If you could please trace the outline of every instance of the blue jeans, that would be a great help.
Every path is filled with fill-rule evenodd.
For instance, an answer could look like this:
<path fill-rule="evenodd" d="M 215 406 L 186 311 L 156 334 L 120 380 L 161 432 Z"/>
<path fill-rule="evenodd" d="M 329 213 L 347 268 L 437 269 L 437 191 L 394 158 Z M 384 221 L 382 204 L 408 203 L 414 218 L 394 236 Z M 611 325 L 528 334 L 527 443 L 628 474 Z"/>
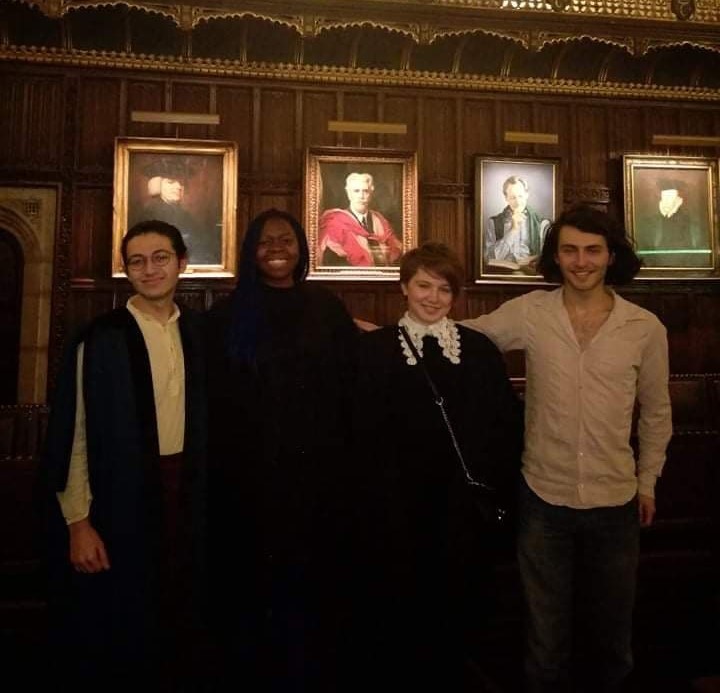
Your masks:
<path fill-rule="evenodd" d="M 577 510 L 544 502 L 523 481 L 519 494 L 518 519 L 518 563 L 526 601 L 526 648 L 525 669 L 529 692 L 593 691 L 620 691 L 623 681 L 632 669 L 632 622 L 639 548 L 639 524 L 637 498 L 621 506 Z"/>

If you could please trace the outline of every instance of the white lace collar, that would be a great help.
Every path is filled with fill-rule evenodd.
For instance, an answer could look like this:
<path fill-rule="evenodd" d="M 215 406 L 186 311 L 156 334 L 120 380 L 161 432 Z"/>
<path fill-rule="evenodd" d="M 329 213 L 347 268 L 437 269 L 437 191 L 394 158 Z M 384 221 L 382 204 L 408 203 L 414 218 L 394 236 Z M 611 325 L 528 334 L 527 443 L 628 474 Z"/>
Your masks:
<path fill-rule="evenodd" d="M 423 356 L 423 336 L 430 335 L 437 339 L 444 357 L 454 364 L 459 364 L 461 349 L 459 332 L 455 323 L 446 317 L 431 325 L 425 325 L 416 321 L 406 312 L 398 324 L 406 329 L 419 354 Z M 398 336 L 404 354 L 409 365 L 417 365 L 417 360 L 400 332 Z"/>

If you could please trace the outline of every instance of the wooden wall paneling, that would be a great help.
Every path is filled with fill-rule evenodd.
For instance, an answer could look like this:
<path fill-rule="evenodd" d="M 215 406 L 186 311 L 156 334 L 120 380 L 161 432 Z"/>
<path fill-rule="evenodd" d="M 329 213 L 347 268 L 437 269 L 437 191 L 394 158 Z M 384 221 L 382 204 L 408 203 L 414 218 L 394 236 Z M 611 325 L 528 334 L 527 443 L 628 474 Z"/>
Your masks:
<path fill-rule="evenodd" d="M 72 276 L 73 280 L 84 280 L 106 278 L 111 274 L 112 240 L 112 189 L 108 187 L 83 187 L 77 186 L 74 192 L 73 201 L 71 250 Z"/>
<path fill-rule="evenodd" d="M 675 434 L 671 440 L 667 453 L 667 461 L 657 485 L 658 520 L 710 521 L 713 514 L 714 491 L 711 479 L 715 463 L 712 436 Z"/>
<path fill-rule="evenodd" d="M 54 78 L 30 79 L 27 84 L 25 97 L 27 122 L 25 127 L 26 143 L 26 159 L 31 168 L 57 169 L 60 165 L 64 148 L 65 132 L 63 127 L 65 98 L 64 80 Z"/>
<path fill-rule="evenodd" d="M 395 324 L 407 309 L 407 302 L 401 291 L 399 281 L 385 286 L 382 296 L 382 306 L 378 318 L 375 322 L 386 325 L 391 324 Z"/>
<path fill-rule="evenodd" d="M 693 305 L 694 309 L 690 319 L 692 329 L 688 333 L 686 337 L 687 342 L 691 345 L 696 356 L 697 367 L 694 372 L 720 373 L 720 286 L 713 285 L 707 292 L 699 292 L 694 296 Z M 720 430 L 720 399 L 717 399 L 717 421 L 714 426 Z"/>
<path fill-rule="evenodd" d="M 420 205 L 418 243 L 428 240 L 433 240 L 443 242 L 456 252 L 465 266 L 469 268 L 470 264 L 465 257 L 465 239 L 458 225 L 457 203 L 453 197 L 442 198 L 423 195 Z"/>
<path fill-rule="evenodd" d="M 383 140 L 384 145 L 391 148 L 409 151 L 416 151 L 418 147 L 417 133 L 418 129 L 417 121 L 418 97 L 399 95 L 394 92 L 383 93 L 380 103 L 381 111 L 381 121 L 391 123 L 401 123 L 407 125 L 407 133 L 403 135 L 384 135 Z"/>
<path fill-rule="evenodd" d="M 269 88 L 261 90 L 260 97 L 261 104 L 259 113 L 253 115 L 259 119 L 260 137 L 259 148 L 260 172 L 263 178 L 290 180 L 297 179 L 301 158 L 300 153 L 295 150 L 295 91 Z"/>
<path fill-rule="evenodd" d="M 652 150 L 651 140 L 653 134 L 681 134 L 683 116 L 681 111 L 675 106 L 669 106 L 658 104 L 655 107 L 647 109 L 646 114 L 647 129 L 646 138 L 648 151 Z M 666 145 L 655 146 L 655 153 L 666 155 L 668 154 L 668 149 Z M 671 148 L 674 154 L 687 153 L 681 148 L 675 146 Z M 696 153 L 694 149 L 692 153 Z"/>
<path fill-rule="evenodd" d="M 328 121 L 337 119 L 337 100 L 335 92 L 321 91 L 302 91 L 302 98 L 303 102 L 302 109 L 302 138 L 303 148 L 317 146 L 334 146 L 336 139 L 336 135 L 328 130 Z"/>
<path fill-rule="evenodd" d="M 171 111 L 204 114 L 211 113 L 211 84 L 207 82 L 198 83 L 194 82 L 172 82 Z M 173 128 L 179 137 L 194 139 L 215 139 L 214 126 L 198 124 L 181 124 Z"/>
<path fill-rule="evenodd" d="M 534 145 L 523 143 L 505 143 L 504 138 L 504 131 L 534 131 L 534 116 L 532 100 L 525 101 L 518 99 L 504 100 L 499 98 L 496 102 L 496 118 L 497 122 L 496 133 L 497 138 L 496 151 L 511 155 L 524 156 L 534 156 Z"/>
<path fill-rule="evenodd" d="M 607 134 L 608 140 L 607 152 L 610 158 L 618 158 L 628 152 L 636 152 L 646 150 L 649 144 L 647 118 L 648 109 L 637 106 L 614 105 L 609 110 Z"/>
<path fill-rule="evenodd" d="M 0 136 L 0 165 L 26 169 L 58 169 L 61 160 L 64 144 L 64 122 L 65 82 L 61 76 L 49 77 L 31 75 L 11 76 L 5 73 L 0 80 L 0 121 L 2 125 Z"/>
<path fill-rule="evenodd" d="M 22 76 L 11 76 L 4 70 L 0 75 L 0 121 L 3 125 L 0 129 L 0 166 L 21 168 L 25 159 L 24 112 L 24 97 L 26 79 Z"/>
<path fill-rule="evenodd" d="M 37 509 L 39 500 L 37 494 L 37 461 L 29 458 L 8 458 L 0 461 L 0 505 L 3 521 L 0 528 L 0 574 L 14 569 L 18 571 L 21 566 L 37 560 L 39 553 L 37 541 L 40 528 L 40 517 Z"/>
<path fill-rule="evenodd" d="M 101 288 L 95 287 L 82 287 L 73 289 L 70 294 L 66 316 L 67 336 L 68 340 L 72 337 L 75 331 L 95 317 L 111 310 L 116 306 L 116 290 L 112 287 L 105 286 Z M 121 283 L 129 286 L 127 281 Z M 116 280 L 116 284 L 122 284 Z"/>
<path fill-rule="evenodd" d="M 594 106 L 576 105 L 575 110 L 575 116 L 574 141 L 570 147 L 574 154 L 569 163 L 568 175 L 570 180 L 577 184 L 607 184 L 607 132 L 608 128 L 607 111 L 604 106 Z"/>
<path fill-rule="evenodd" d="M 199 311 L 204 311 L 206 308 L 206 294 L 205 290 L 197 286 L 191 278 L 180 280 L 176 294 L 177 300 L 187 307 Z"/>
<path fill-rule="evenodd" d="M 363 121 L 376 122 L 379 118 L 378 91 L 369 90 L 355 91 L 349 90 L 342 93 L 341 110 L 339 114 L 341 120 L 354 121 Z M 339 137 L 339 141 L 342 145 L 350 147 L 365 147 L 369 148 L 378 147 L 379 143 L 378 135 L 373 133 L 359 133 L 345 132 Z"/>
<path fill-rule="evenodd" d="M 259 194 L 257 197 L 258 206 L 253 215 L 254 216 L 263 211 L 270 208 L 274 208 L 289 212 L 300 221 L 302 214 L 302 204 L 299 191 L 278 191 Z"/>
<path fill-rule="evenodd" d="M 495 111 L 493 102 L 489 100 L 469 97 L 463 100 L 462 123 L 462 131 L 463 135 L 462 152 L 464 167 L 463 182 L 472 186 L 474 182 L 474 164 L 476 155 L 490 153 L 496 149 L 495 144 L 494 117 Z M 475 196 L 473 191 L 470 196 Z"/>
<path fill-rule="evenodd" d="M 220 123 L 215 129 L 215 135 L 218 140 L 236 141 L 238 148 L 238 171 L 240 176 L 248 176 L 252 170 L 251 154 L 253 141 L 252 137 L 253 133 L 252 125 L 253 121 L 253 91 L 248 88 L 221 85 L 217 88 L 216 95 L 217 112 L 220 117 Z"/>
<path fill-rule="evenodd" d="M 379 300 L 379 291 L 373 284 L 346 286 L 334 284 L 328 287 L 340 297 L 352 317 L 367 320 L 373 322 L 377 319 Z"/>
<path fill-rule="evenodd" d="M 539 144 L 535 146 L 535 152 L 538 156 L 561 157 L 563 165 L 564 179 L 568 179 L 567 174 L 575 152 L 574 141 L 572 136 L 575 112 L 568 103 L 554 103 L 547 101 L 535 101 L 534 106 L 534 131 L 545 133 L 554 133 L 558 135 L 559 141 L 557 145 L 547 145 Z M 603 155 L 605 142 L 603 138 Z"/>
<path fill-rule="evenodd" d="M 114 163 L 114 139 L 120 130 L 121 82 L 116 79 L 109 78 L 87 78 L 79 80 L 77 143 L 76 169 L 85 172 L 104 172 L 112 174 Z"/>
<path fill-rule="evenodd" d="M 669 293 L 659 297 L 651 304 L 654 310 L 667 329 L 671 373 L 696 373 L 701 371 L 700 365 L 693 343 L 688 340 L 688 335 L 692 327 L 692 317 L 694 313 L 694 297 L 690 294 L 682 292 Z"/>
<path fill-rule="evenodd" d="M 424 182 L 457 182 L 457 169 L 456 162 L 459 154 L 457 150 L 456 131 L 459 125 L 458 104 L 454 98 L 441 98 L 429 97 L 422 100 L 422 126 L 420 137 L 422 156 L 422 160 L 419 164 L 419 177 Z"/>
<path fill-rule="evenodd" d="M 718 132 L 716 128 L 716 118 L 717 108 L 710 109 L 698 107 L 682 108 L 680 121 L 681 133 L 675 133 L 694 136 L 716 136 Z M 708 155 L 713 155 L 713 150 L 708 150 Z"/>
<path fill-rule="evenodd" d="M 144 123 L 131 121 L 130 115 L 132 111 L 166 111 L 165 82 L 160 80 L 131 80 L 127 82 L 127 132 L 128 136 L 159 138 L 165 137 L 167 133 L 164 125 L 160 123 Z"/>

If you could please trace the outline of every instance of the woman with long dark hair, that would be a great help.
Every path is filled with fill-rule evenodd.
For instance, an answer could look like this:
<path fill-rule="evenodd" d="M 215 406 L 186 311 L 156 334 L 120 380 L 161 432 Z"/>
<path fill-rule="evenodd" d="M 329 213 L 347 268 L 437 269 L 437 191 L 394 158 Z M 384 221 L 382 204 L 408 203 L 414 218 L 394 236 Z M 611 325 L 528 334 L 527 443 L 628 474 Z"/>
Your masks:
<path fill-rule="evenodd" d="M 237 285 L 230 296 L 215 303 L 208 316 L 209 366 L 209 428 L 211 572 L 214 582 L 219 629 L 228 657 L 223 675 L 228 688 L 247 683 L 255 691 L 322 691 L 321 678 L 329 669 L 320 644 L 327 601 L 324 581 L 328 575 L 327 529 L 332 525 L 331 508 L 336 475 L 344 460 L 349 370 L 348 360 L 357 329 L 341 301 L 328 289 L 306 281 L 309 257 L 306 234 L 292 215 L 272 209 L 259 214 L 249 225 L 242 247 Z"/>

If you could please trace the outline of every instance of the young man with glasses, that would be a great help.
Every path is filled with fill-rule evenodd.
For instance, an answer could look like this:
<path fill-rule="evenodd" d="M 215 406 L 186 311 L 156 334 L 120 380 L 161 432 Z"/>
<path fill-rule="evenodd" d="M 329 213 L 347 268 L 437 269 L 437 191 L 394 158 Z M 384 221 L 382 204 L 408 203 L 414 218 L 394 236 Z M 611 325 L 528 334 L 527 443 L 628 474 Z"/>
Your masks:
<path fill-rule="evenodd" d="M 178 281 L 187 264 L 187 249 L 178 228 L 161 221 L 144 221 L 130 228 L 121 245 L 122 258 L 134 293 L 125 306 L 93 319 L 73 346 L 55 392 L 48 431 L 45 470 L 57 503 L 53 503 L 50 542 L 52 629 L 61 678 L 75 691 L 101 686 L 120 691 L 135 682 L 169 685 L 169 675 L 188 660 L 177 653 L 194 619 L 202 562 L 206 426 L 203 352 L 197 315 L 173 302 Z"/>

